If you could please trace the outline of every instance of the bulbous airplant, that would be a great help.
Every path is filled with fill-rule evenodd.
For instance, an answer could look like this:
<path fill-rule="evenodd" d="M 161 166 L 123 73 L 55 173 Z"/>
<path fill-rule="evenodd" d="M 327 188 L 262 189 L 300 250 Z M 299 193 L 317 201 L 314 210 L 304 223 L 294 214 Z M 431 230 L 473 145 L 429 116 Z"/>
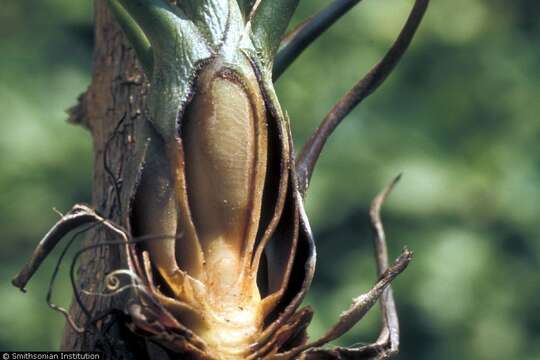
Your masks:
<path fill-rule="evenodd" d="M 352 305 L 320 340 L 308 341 L 306 330 L 312 316 L 312 309 L 299 307 L 312 281 L 315 264 L 315 247 L 302 202 L 317 159 L 327 138 L 347 114 L 382 83 L 406 50 L 426 10 L 428 0 L 417 0 L 400 35 L 382 60 L 335 105 L 295 161 L 288 120 L 277 99 L 273 83 L 293 60 L 321 33 L 358 2 L 338 0 L 284 36 L 298 0 L 180 0 L 173 4 L 163 0 L 109 0 L 110 7 L 131 43 L 150 82 L 148 105 L 150 121 L 137 123 L 133 152 L 129 165 L 131 177 L 125 181 L 126 228 L 122 228 L 85 206 L 77 205 L 42 240 L 32 259 L 13 282 L 22 289 L 48 251 L 69 230 L 86 222 L 98 222 L 121 237 L 129 269 L 107 275 L 111 289 L 118 290 L 116 279 L 119 274 L 129 274 L 132 301 L 126 303 L 127 325 L 135 332 L 161 345 L 180 357 L 208 359 L 383 358 L 395 354 L 399 343 L 397 316 L 389 283 L 409 264 L 412 254 L 407 250 L 389 267 L 379 210 L 395 181 L 373 201 L 371 213 L 380 279 L 370 291 L 354 300 Z M 339 337 L 360 320 L 380 297 L 383 308 L 383 330 L 375 344 L 354 348 L 323 349 L 323 345 Z"/>

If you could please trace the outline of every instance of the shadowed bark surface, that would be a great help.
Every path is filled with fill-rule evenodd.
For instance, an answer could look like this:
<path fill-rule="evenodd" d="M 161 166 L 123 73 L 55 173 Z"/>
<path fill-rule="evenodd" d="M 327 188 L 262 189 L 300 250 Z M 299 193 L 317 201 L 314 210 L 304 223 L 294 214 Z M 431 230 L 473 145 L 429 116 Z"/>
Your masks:
<path fill-rule="evenodd" d="M 148 83 L 132 51 L 103 0 L 95 0 L 95 44 L 92 75 L 92 81 L 86 93 L 81 96 L 79 104 L 70 111 L 70 121 L 88 128 L 93 139 L 94 157 L 92 204 L 103 216 L 127 228 L 128 226 L 122 218 L 117 191 L 122 185 L 122 177 L 133 136 L 133 124 L 144 119 L 144 101 Z M 137 348 L 134 337 L 129 331 L 116 325 L 114 314 L 96 322 L 97 327 L 101 330 L 78 334 L 67 324 L 60 348 L 67 350 L 78 350 L 106 348 L 110 344 L 117 353 L 126 358 L 134 358 Z M 91 291 L 102 282 L 104 275 L 111 271 L 125 266 L 120 261 L 126 256 L 119 256 L 123 248 L 114 245 L 113 247 L 100 247 L 87 251 L 81 258 L 79 272 L 79 287 Z M 81 299 L 84 306 L 96 317 L 111 308 L 112 297 L 86 296 L 82 294 Z M 97 230 L 90 230 L 85 240 L 85 246 L 99 243 L 111 239 L 111 234 L 98 227 Z M 75 300 L 70 311 L 76 323 L 82 325 L 88 322 L 88 317 Z M 107 343 L 113 339 L 119 343 Z M 131 355 L 127 351 L 128 347 L 131 351 Z"/>

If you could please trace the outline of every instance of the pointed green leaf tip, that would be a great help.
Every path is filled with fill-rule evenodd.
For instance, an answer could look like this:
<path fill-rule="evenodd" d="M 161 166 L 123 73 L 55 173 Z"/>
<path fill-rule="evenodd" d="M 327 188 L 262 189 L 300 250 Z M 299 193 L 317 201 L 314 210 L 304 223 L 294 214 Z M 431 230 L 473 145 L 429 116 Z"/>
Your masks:
<path fill-rule="evenodd" d="M 119 2 L 136 23 L 137 23 L 149 40 L 156 56 L 155 51 L 165 52 L 166 53 L 182 45 L 182 41 L 191 40 L 183 36 L 190 24 L 183 13 L 178 8 L 164 0 L 118 0 Z"/>
<path fill-rule="evenodd" d="M 256 1 L 254 0 L 237 0 L 237 3 L 241 11 L 244 16 L 244 18 L 247 22 L 247 20 L 251 12 L 251 10 Z"/>
<path fill-rule="evenodd" d="M 136 55 L 142 66 L 144 71 L 150 79 L 152 75 L 153 63 L 153 52 L 150 43 L 148 39 L 140 27 L 117 0 L 108 0 L 109 6 L 114 15 L 125 34 L 128 40 L 134 49 Z"/>
<path fill-rule="evenodd" d="M 298 0 L 261 0 L 253 6 L 251 24 L 252 40 L 256 49 L 263 58 L 262 60 L 269 66 L 273 60 L 273 58 L 279 47 L 282 38 L 295 11 L 299 2 Z"/>

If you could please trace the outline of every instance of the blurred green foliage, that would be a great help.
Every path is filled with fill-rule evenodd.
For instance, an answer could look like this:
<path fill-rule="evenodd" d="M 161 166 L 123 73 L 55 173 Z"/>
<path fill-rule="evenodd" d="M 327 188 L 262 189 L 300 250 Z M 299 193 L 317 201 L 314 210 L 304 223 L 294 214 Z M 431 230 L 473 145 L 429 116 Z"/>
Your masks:
<path fill-rule="evenodd" d="M 414 262 L 394 284 L 403 330 L 401 359 L 540 359 L 540 258 L 540 93 L 539 2 L 532 0 L 434 0 L 412 47 L 385 85 L 348 117 L 329 142 L 317 168 L 306 203 L 318 245 L 319 260 L 316 278 L 308 301 L 317 309 L 311 334 L 321 334 L 350 303 L 351 298 L 368 289 L 375 279 L 367 212 L 372 197 L 400 171 L 405 176 L 382 210 L 392 256 L 396 256 L 405 244 L 417 253 Z M 56 349 L 63 329 L 63 318 L 45 305 L 45 291 L 57 253 L 53 254 L 24 295 L 8 284 L 40 237 L 56 219 L 52 206 L 65 211 L 74 203 L 90 199 L 92 157 L 90 139 L 86 130 L 66 124 L 63 110 L 72 105 L 90 81 L 92 41 L 91 3 L 66 0 L 6 1 L 0 13 L 0 107 L 3 112 L 0 124 L 0 227 L 2 235 L 0 298 L 0 350 Z M 278 83 L 279 96 L 292 121 L 296 144 L 302 144 L 334 102 L 381 57 L 398 32 L 413 0 L 364 1 L 300 57 Z M 373 340 L 379 328 L 378 308 L 339 342 L 343 345 Z M 296 22 L 323 7 L 327 0 L 302 1 Z M 71 296 L 66 276 L 58 284 L 55 301 L 68 305 Z"/>

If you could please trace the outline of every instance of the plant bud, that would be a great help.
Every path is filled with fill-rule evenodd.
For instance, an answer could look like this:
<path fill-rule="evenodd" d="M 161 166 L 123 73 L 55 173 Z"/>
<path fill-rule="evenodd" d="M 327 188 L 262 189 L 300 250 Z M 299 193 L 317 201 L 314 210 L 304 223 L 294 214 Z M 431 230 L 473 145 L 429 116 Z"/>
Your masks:
<path fill-rule="evenodd" d="M 232 65 L 218 57 L 202 66 L 193 84 L 191 100 L 179 116 L 178 136 L 172 144 L 160 137 L 152 138 L 149 145 L 145 167 L 135 200 L 132 221 L 136 235 L 166 235 L 167 239 L 157 241 L 151 237 L 141 249 L 148 252 L 150 262 L 146 268 L 146 277 L 156 298 L 166 309 L 171 320 L 200 340 L 206 356 L 227 359 L 242 359 L 275 352 L 302 327 L 302 321 L 292 316 L 302 299 L 311 279 L 313 268 L 313 247 L 290 166 L 290 136 L 285 122 L 271 103 L 251 63 L 242 55 Z M 186 344 L 181 341 L 169 341 L 167 346 L 185 348 Z M 304 312 L 301 318 L 306 321 L 309 312 Z M 144 262 L 139 254 L 137 262 Z"/>

